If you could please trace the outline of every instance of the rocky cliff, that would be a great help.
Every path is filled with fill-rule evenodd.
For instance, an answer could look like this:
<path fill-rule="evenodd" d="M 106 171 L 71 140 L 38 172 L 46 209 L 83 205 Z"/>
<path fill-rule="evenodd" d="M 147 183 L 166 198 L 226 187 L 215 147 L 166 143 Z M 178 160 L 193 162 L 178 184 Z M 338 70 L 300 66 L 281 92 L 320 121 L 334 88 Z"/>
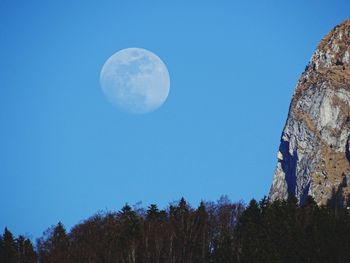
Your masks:
<path fill-rule="evenodd" d="M 290 194 L 294 194 L 302 203 L 308 194 L 313 196 L 317 203 L 324 204 L 332 195 L 333 189 L 341 191 L 346 199 L 350 192 L 350 19 L 337 26 L 325 36 L 318 46 L 304 72 L 299 79 L 290 107 L 288 117 L 281 138 L 279 150 L 277 155 L 278 161 L 269 195 L 271 200 L 280 199 L 286 199 Z"/>

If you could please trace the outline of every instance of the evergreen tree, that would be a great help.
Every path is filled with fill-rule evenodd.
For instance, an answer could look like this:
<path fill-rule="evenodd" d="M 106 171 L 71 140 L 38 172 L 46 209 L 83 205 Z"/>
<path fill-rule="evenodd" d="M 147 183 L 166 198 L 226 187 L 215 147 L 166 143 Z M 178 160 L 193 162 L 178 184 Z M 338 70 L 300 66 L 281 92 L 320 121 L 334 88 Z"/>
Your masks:
<path fill-rule="evenodd" d="M 141 220 L 135 212 L 130 206 L 126 204 L 121 210 L 118 215 L 118 219 L 121 226 L 120 229 L 119 241 L 119 245 L 122 252 L 122 261 L 126 262 L 135 263 L 136 261 L 138 242 L 141 237 Z"/>
<path fill-rule="evenodd" d="M 157 206 L 157 205 L 153 204 L 148 207 L 144 224 L 143 238 L 144 242 L 143 248 L 145 260 L 146 262 L 155 263 L 166 262 L 168 249 L 167 250 L 168 240 L 168 230 L 169 232 L 168 224 L 167 215 L 164 210 L 160 211 Z"/>
<path fill-rule="evenodd" d="M 62 223 L 60 222 L 55 226 L 50 228 L 44 233 L 44 237 L 38 240 L 37 244 L 39 255 L 39 261 L 44 263 L 48 262 L 53 263 L 68 262 L 69 256 L 69 239 L 67 235 L 66 231 Z"/>
<path fill-rule="evenodd" d="M 261 242 L 260 238 L 261 234 L 260 232 L 262 224 L 261 212 L 259 206 L 259 205 L 255 199 L 252 199 L 246 209 L 240 217 L 236 229 L 236 260 L 239 262 L 256 262 L 257 259 L 261 260 L 260 254 L 261 250 Z"/>
<path fill-rule="evenodd" d="M 18 262 L 21 263 L 33 263 L 37 262 L 37 257 L 32 244 L 30 240 L 21 235 L 20 234 L 16 240 L 17 246 Z"/>
<path fill-rule="evenodd" d="M 210 257 L 209 244 L 209 221 L 208 214 L 204 202 L 202 201 L 197 209 L 193 214 L 194 220 L 194 225 L 193 223 L 194 229 L 193 252 L 192 263 L 204 263 L 209 262 Z"/>
<path fill-rule="evenodd" d="M 6 228 L 5 227 L 4 232 L 2 238 L 2 249 L 1 258 L 0 262 L 13 263 L 17 262 L 18 258 L 17 256 L 16 243 L 12 233 Z"/>
<path fill-rule="evenodd" d="M 171 206 L 169 211 L 171 232 L 170 239 L 170 251 L 169 256 L 171 259 L 173 261 L 181 263 L 188 262 L 189 258 L 188 254 L 190 249 L 189 235 L 190 219 L 190 208 L 184 198 L 181 198 L 177 206 Z"/>

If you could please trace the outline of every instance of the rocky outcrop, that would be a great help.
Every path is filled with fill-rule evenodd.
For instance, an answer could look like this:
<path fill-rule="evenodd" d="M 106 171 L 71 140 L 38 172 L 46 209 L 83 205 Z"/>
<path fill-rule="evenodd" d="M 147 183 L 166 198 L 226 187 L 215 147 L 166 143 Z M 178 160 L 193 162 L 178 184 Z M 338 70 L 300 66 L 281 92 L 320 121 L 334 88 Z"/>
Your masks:
<path fill-rule="evenodd" d="M 290 194 L 294 194 L 301 203 L 310 194 L 318 204 L 325 204 L 332 194 L 332 190 L 341 190 L 346 199 L 350 192 L 350 53 L 350 19 L 337 26 L 321 41 L 304 72 L 299 79 L 290 107 L 288 117 L 281 138 L 281 142 L 277 156 L 278 160 L 269 196 L 271 200 L 280 199 L 286 199 Z"/>

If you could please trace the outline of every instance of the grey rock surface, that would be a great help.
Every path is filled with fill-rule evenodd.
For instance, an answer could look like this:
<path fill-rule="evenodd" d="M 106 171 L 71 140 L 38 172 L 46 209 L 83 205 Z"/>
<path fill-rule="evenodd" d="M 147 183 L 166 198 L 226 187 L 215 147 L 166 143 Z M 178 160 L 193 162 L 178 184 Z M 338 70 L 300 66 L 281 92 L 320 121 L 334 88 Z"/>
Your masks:
<path fill-rule="evenodd" d="M 350 56 L 350 20 L 346 20 L 328 33 L 318 46 L 304 72 L 299 80 L 292 99 L 287 120 L 281 138 L 280 146 L 277 156 L 278 161 L 269 195 L 270 200 L 285 199 L 292 194 L 296 196 L 300 202 L 304 201 L 307 195 L 311 195 L 318 204 L 325 204 L 332 195 L 332 191 L 340 190 L 346 200 L 350 192 L 350 180 L 348 184 L 350 173 Z"/>

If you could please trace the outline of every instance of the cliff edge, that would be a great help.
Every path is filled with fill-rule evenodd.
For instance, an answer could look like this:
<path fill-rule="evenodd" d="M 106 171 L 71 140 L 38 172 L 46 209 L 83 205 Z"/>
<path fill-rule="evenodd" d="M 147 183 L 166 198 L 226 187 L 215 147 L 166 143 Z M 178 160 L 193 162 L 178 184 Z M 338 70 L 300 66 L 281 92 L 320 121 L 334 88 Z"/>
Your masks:
<path fill-rule="evenodd" d="M 277 156 L 278 161 L 269 195 L 270 200 L 285 199 L 292 194 L 296 196 L 300 202 L 304 201 L 307 195 L 311 195 L 318 204 L 325 204 L 334 191 L 341 191 L 347 200 L 350 192 L 350 19 L 337 26 L 322 39 L 304 72 L 299 79 L 289 110 L 288 117 L 281 137 L 279 149 Z"/>

